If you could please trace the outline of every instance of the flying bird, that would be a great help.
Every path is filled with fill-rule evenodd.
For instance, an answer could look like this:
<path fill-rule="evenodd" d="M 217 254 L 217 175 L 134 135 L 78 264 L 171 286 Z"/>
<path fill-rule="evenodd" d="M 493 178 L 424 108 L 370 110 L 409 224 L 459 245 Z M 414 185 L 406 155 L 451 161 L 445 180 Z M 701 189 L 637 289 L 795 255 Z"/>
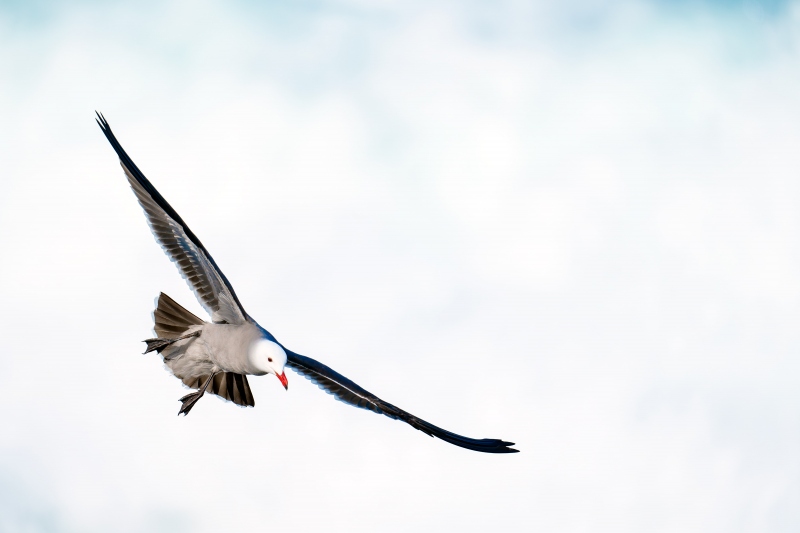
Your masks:
<path fill-rule="evenodd" d="M 156 338 L 145 340 L 147 353 L 155 351 L 160 354 L 169 370 L 188 387 L 196 391 L 179 398 L 182 404 L 178 414 L 187 415 L 206 391 L 242 406 L 255 406 L 247 376 L 274 374 L 287 390 L 289 385 L 284 368 L 290 368 L 345 403 L 402 421 L 430 436 L 435 437 L 460 447 L 485 453 L 515 453 L 514 443 L 496 439 L 473 439 L 444 430 L 384 401 L 322 363 L 289 350 L 245 311 L 233 288 L 208 251 L 183 220 L 138 168 L 119 143 L 102 114 L 97 113 L 97 122 L 118 156 L 125 175 L 144 212 L 155 239 L 178 268 L 202 306 L 211 315 L 211 323 L 199 318 L 181 306 L 164 293 L 160 294 L 154 314 Z"/>

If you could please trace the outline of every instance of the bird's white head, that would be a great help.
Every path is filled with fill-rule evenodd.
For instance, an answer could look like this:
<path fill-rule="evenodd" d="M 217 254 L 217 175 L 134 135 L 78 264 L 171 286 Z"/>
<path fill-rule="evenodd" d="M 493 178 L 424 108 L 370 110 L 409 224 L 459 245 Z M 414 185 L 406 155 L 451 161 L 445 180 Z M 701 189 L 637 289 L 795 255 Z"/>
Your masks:
<path fill-rule="evenodd" d="M 284 387 L 288 390 L 288 381 L 285 375 L 284 369 L 287 361 L 287 355 L 283 348 L 275 342 L 265 339 L 259 339 L 251 344 L 248 355 L 249 362 L 255 370 L 254 374 L 259 375 L 263 375 L 269 373 L 276 375 Z"/>

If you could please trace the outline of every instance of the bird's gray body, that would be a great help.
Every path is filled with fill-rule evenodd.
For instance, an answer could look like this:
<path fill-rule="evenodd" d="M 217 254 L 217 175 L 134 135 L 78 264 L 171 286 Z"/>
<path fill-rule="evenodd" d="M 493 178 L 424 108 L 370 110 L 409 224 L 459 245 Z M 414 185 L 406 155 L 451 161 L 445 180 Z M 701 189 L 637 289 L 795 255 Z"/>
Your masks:
<path fill-rule="evenodd" d="M 199 335 L 178 341 L 165 349 L 162 353 L 165 363 L 175 376 L 182 380 L 194 380 L 220 371 L 246 375 L 264 375 L 264 371 L 257 368 L 250 362 L 249 354 L 254 343 L 264 339 L 259 328 L 249 323 L 240 325 L 205 323 L 201 325 L 194 325 L 187 329 L 185 333 L 199 332 Z"/>
<path fill-rule="evenodd" d="M 246 375 L 264 375 L 277 365 L 284 366 L 286 354 L 279 345 L 266 337 L 267 333 L 251 320 L 240 324 L 212 323 L 204 321 L 181 306 L 162 292 L 157 300 L 153 315 L 155 331 L 158 337 L 146 340 L 148 346 L 146 352 L 157 351 L 162 354 L 166 367 L 187 386 L 194 389 L 205 390 L 242 406 L 254 406 L 255 402 Z"/>

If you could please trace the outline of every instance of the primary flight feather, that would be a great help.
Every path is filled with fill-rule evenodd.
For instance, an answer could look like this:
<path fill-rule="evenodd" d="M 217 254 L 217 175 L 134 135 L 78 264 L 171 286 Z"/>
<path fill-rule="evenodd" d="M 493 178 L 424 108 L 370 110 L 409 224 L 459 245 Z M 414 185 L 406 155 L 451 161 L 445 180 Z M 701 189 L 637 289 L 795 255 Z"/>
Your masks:
<path fill-rule="evenodd" d="M 178 268 L 203 307 L 211 317 L 211 322 L 206 322 L 185 309 L 161 292 L 154 314 L 156 338 L 146 340 L 146 353 L 155 351 L 161 354 L 169 370 L 186 385 L 196 391 L 183 397 L 179 414 L 187 415 L 205 392 L 210 392 L 242 406 L 255 406 L 247 375 L 274 374 L 288 390 L 288 382 L 284 370 L 286 366 L 307 378 L 343 402 L 400 420 L 427 434 L 464 448 L 487 453 L 514 453 L 513 443 L 497 439 L 472 439 L 439 428 L 384 401 L 320 362 L 287 349 L 271 334 L 246 313 L 232 286 L 203 245 L 182 219 L 138 168 L 120 145 L 103 116 L 97 113 L 97 122 L 118 156 L 125 175 L 144 212 L 155 238 Z"/>

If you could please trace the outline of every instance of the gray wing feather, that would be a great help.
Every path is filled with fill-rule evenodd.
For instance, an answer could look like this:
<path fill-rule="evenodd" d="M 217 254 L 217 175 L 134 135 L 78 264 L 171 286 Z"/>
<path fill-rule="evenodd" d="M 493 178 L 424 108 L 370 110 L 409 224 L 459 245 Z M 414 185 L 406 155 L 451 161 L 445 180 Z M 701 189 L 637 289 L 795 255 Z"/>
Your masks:
<path fill-rule="evenodd" d="M 174 262 L 203 307 L 209 312 L 214 322 L 226 322 L 232 324 L 241 324 L 245 322 L 245 317 L 230 294 L 226 285 L 203 251 L 196 246 L 187 236 L 182 226 L 170 217 L 153 199 L 150 195 L 135 178 L 129 169 L 121 162 L 122 167 L 130 185 L 145 213 L 148 223 L 155 238 L 170 259 Z"/>
<path fill-rule="evenodd" d="M 216 264 L 206 249 L 181 218 L 138 168 L 119 143 L 105 119 L 98 112 L 97 121 L 106 137 L 120 158 L 120 163 L 133 190 L 146 215 L 150 227 L 157 241 L 175 264 L 201 304 L 212 317 L 213 321 L 234 324 L 243 324 L 248 318 L 231 285 Z"/>

